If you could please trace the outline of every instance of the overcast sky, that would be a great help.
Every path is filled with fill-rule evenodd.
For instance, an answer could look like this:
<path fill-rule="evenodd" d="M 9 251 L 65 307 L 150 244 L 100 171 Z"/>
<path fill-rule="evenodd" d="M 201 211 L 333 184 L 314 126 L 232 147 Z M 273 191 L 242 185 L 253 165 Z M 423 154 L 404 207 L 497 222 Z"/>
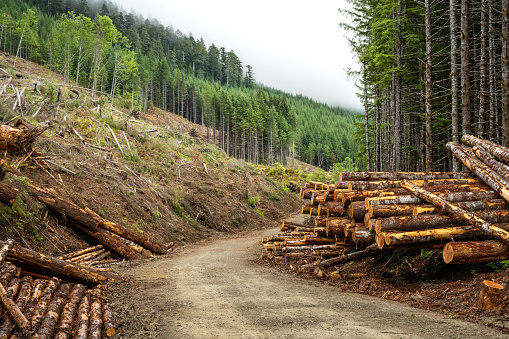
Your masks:
<path fill-rule="evenodd" d="M 256 81 L 272 87 L 296 94 L 301 94 L 331 105 L 361 109 L 362 105 L 355 94 L 354 80 L 347 78 L 345 70 L 348 67 L 358 69 L 342 32 L 337 23 L 347 20 L 338 12 L 338 8 L 344 8 L 348 5 L 345 0 L 261 0 L 251 1 L 229 0 L 118 0 L 118 4 L 128 12 L 132 9 L 148 18 L 156 18 L 162 24 L 166 26 L 172 25 L 175 30 L 179 29 L 184 34 L 192 33 L 195 38 L 203 37 L 207 47 L 213 43 L 217 46 L 233 50 L 246 66 L 251 65 L 255 73 Z"/>

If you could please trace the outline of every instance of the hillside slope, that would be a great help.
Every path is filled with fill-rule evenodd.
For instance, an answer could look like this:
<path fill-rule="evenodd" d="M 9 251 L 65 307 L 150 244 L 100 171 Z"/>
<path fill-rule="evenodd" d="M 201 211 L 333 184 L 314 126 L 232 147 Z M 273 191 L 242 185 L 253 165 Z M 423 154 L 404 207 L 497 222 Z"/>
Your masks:
<path fill-rule="evenodd" d="M 3 54 L 0 58 L 1 75 L 0 88 L 6 88 L 0 96 L 0 121 L 5 122 L 15 116 L 20 116 L 34 126 L 48 120 L 53 126 L 36 140 L 31 150 L 17 154 L 5 153 L 6 168 L 17 175 L 8 172 L 3 181 L 19 189 L 20 193 L 13 207 L 0 206 L 0 239 L 13 238 L 45 253 L 60 254 L 84 247 L 90 242 L 84 235 L 47 210 L 26 192 L 27 181 L 44 188 L 49 188 L 83 208 L 88 207 L 103 217 L 149 236 L 161 242 L 173 241 L 178 244 L 263 227 L 269 223 L 299 208 L 298 198 L 288 190 L 282 182 L 264 175 L 264 169 L 226 156 L 223 151 L 211 144 L 213 132 L 201 126 L 193 124 L 171 113 L 154 109 L 147 113 L 131 112 L 116 106 L 116 100 L 109 97 L 92 98 L 88 90 L 78 88 L 79 96 L 64 85 L 63 79 L 40 66 L 18 58 L 14 67 L 14 57 Z M 18 101 L 16 91 L 20 94 L 21 106 Z"/>

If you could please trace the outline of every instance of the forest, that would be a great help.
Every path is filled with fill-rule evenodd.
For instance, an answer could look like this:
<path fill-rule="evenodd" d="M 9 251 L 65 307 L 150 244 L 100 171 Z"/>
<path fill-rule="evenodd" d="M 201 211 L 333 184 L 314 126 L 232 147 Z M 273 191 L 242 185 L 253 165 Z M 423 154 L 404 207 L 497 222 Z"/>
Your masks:
<path fill-rule="evenodd" d="M 287 163 L 287 157 L 299 159 L 327 170 L 335 165 L 352 169 L 357 166 L 357 143 L 354 139 L 356 112 L 338 107 L 331 107 L 301 95 L 289 94 L 256 82 L 254 68 L 250 65 L 245 66 L 234 51 L 212 44 L 206 47 L 203 38 L 197 39 L 191 34 L 186 35 L 170 26 L 165 27 L 155 19 L 149 20 L 135 13 L 126 13 L 113 2 L 88 2 L 84 0 L 0 0 L 0 50 L 43 65 L 60 74 L 68 84 L 92 89 L 92 95 L 109 95 L 114 97 L 117 105 L 128 109 L 149 112 L 155 107 L 175 113 L 193 122 L 210 128 L 210 141 L 220 147 L 229 155 L 258 164 Z"/>
<path fill-rule="evenodd" d="M 361 89 L 365 112 L 365 124 L 357 129 L 357 134 L 364 134 L 361 148 L 365 148 L 367 169 L 379 171 L 394 170 L 420 171 L 427 170 L 458 170 L 458 165 L 445 149 L 446 142 L 451 141 L 459 142 L 463 134 L 472 134 L 507 146 L 509 142 L 509 62 L 508 54 L 509 26 L 508 1 L 482 0 L 348 0 L 353 8 L 343 11 L 351 21 L 340 24 L 348 33 L 351 46 L 362 68 L 355 73 L 362 81 Z"/>

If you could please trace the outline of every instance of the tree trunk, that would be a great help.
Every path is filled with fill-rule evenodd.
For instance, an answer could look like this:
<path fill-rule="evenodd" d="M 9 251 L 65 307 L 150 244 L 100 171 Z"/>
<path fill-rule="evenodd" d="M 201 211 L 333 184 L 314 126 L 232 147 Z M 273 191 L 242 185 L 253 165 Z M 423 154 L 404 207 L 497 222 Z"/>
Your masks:
<path fill-rule="evenodd" d="M 452 141 L 458 143 L 459 143 L 459 118 L 458 103 L 458 85 L 457 62 L 457 44 L 456 21 L 456 0 L 450 0 L 450 42 L 451 48 L 450 52 L 451 62 L 451 107 Z M 455 172 L 459 171 L 458 162 L 453 156 L 452 167 L 452 171 Z"/>
<path fill-rule="evenodd" d="M 33 338 L 42 339 L 50 339 L 54 336 L 60 317 L 61 312 L 70 290 L 70 284 L 65 284 L 60 286 L 60 287 L 53 297 L 47 308 L 47 312 L 39 328 L 35 334 Z"/>
<path fill-rule="evenodd" d="M 470 56 L 469 45 L 469 0 L 461 0 L 461 80 L 462 100 L 461 104 L 462 112 L 462 135 L 470 134 L 471 128 L 470 92 L 470 84 L 469 77 L 470 67 L 469 60 Z"/>
<path fill-rule="evenodd" d="M 482 147 L 498 160 L 505 163 L 509 165 L 509 148 L 505 147 L 506 146 L 499 145 L 491 141 L 487 140 L 483 140 L 475 137 L 471 135 L 464 135 L 462 138 L 462 143 L 468 146 L 480 146 Z"/>
<path fill-rule="evenodd" d="M 432 54 L 431 31 L 431 13 L 430 0 L 425 0 L 425 18 L 426 52 L 426 59 L 425 82 L 426 89 L 425 102 L 425 132 L 426 137 L 425 140 L 425 164 L 426 171 L 431 171 L 433 166 L 432 159 L 433 140 L 432 97 L 433 93 L 432 74 Z"/>
<path fill-rule="evenodd" d="M 474 226 L 464 226 L 460 227 L 453 227 L 432 229 L 428 229 L 420 231 L 394 232 L 382 232 L 378 233 L 378 238 L 384 236 L 385 245 L 391 246 L 409 244 L 417 243 L 436 242 L 448 241 L 452 237 L 455 239 L 462 239 L 482 236 L 484 233 Z M 380 249 L 384 248 L 378 244 Z"/>
<path fill-rule="evenodd" d="M 70 292 L 69 297 L 64 306 L 57 329 L 57 332 L 54 339 L 70 339 L 72 332 L 73 322 L 77 312 L 78 306 L 83 295 L 86 287 L 80 284 L 76 284 Z"/>
<path fill-rule="evenodd" d="M 478 120 L 478 137 L 482 138 L 485 136 L 486 116 L 487 92 L 486 88 L 487 80 L 487 17 L 487 11 L 486 7 L 487 0 L 481 0 L 481 20 L 480 55 L 480 65 L 479 88 L 479 97 Z"/>
<path fill-rule="evenodd" d="M 394 109 L 393 132 L 393 170 L 400 171 L 402 161 L 401 157 L 402 153 L 402 146 L 401 139 L 402 131 L 401 127 L 402 115 L 401 89 L 402 81 L 401 71 L 402 63 L 402 41 L 401 22 L 402 0 L 397 0 L 397 7 L 396 48 L 396 66 L 397 70 L 394 76 L 395 83 L 394 86 Z"/>
<path fill-rule="evenodd" d="M 501 62 L 501 90 L 502 118 L 502 144 L 505 146 L 509 146 L 509 0 L 502 0 L 502 26 L 501 37 L 502 41 L 501 43 L 502 47 Z"/>

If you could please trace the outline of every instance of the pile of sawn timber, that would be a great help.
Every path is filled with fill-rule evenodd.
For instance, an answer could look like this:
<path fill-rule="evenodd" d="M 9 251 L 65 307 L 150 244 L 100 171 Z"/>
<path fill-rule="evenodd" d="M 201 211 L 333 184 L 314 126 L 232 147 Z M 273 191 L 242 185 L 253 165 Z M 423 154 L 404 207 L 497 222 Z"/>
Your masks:
<path fill-rule="evenodd" d="M 509 149 L 466 134 L 462 140 L 465 146 L 449 143 L 446 148 L 473 173 L 426 172 L 422 173 L 404 172 L 343 172 L 339 181 L 334 184 L 308 182 L 301 190 L 301 196 L 311 202 L 302 206 L 302 212 L 314 217 L 314 226 L 298 225 L 283 220 L 280 234 L 261 240 L 270 257 L 298 257 L 307 259 L 301 268 L 307 270 L 319 267 L 323 268 L 341 264 L 360 257 L 376 255 L 386 250 L 405 249 L 443 249 L 443 260 L 449 264 L 478 263 L 509 259 L 509 172 Z"/>

